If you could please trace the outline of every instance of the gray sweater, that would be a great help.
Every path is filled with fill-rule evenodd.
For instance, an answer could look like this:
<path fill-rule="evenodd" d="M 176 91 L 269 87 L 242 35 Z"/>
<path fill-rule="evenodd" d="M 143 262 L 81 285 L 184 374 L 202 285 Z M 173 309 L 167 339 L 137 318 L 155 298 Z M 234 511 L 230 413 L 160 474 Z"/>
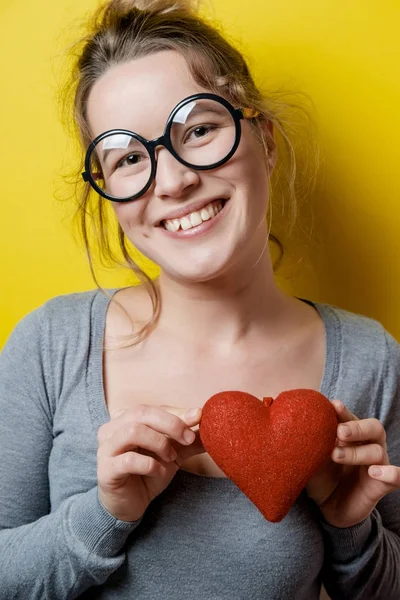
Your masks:
<path fill-rule="evenodd" d="M 102 343 L 108 299 L 96 291 L 57 297 L 29 314 L 16 326 L 0 356 L 0 599 L 60 599 L 79 598 L 146 600 L 317 600 L 322 581 L 333 599 L 372 600 L 400 600 L 400 491 L 385 496 L 369 518 L 353 528 L 338 529 L 322 523 L 313 503 L 302 493 L 287 516 L 279 523 L 269 523 L 229 479 L 200 476 L 180 470 L 166 490 L 153 501 L 139 523 L 118 522 L 99 503 L 96 482 L 97 429 L 108 420 L 102 382 Z M 340 398 L 358 417 L 376 416 L 386 427 L 391 461 L 400 465 L 400 366 L 399 345 L 377 322 L 319 303 L 316 307 L 326 326 L 327 356 L 321 391 L 330 398 Z"/>

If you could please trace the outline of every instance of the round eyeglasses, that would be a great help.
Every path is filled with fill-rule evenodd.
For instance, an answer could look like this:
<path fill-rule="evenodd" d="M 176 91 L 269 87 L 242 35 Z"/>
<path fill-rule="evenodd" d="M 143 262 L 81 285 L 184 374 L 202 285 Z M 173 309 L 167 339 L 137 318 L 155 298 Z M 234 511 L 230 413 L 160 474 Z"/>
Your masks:
<path fill-rule="evenodd" d="M 227 162 L 234 154 L 239 144 L 241 136 L 241 119 L 249 119 L 257 117 L 259 113 L 250 109 L 236 109 L 225 99 L 217 95 L 209 93 L 198 93 L 190 96 L 181 101 L 170 113 L 162 136 L 150 141 L 131 131 L 123 129 L 112 129 L 97 136 L 88 147 L 85 160 L 85 171 L 82 176 L 102 197 L 117 202 L 125 202 L 139 198 L 148 190 L 155 176 L 157 163 L 155 150 L 159 146 L 163 146 L 183 165 L 196 170 L 207 170 L 215 168 Z"/>

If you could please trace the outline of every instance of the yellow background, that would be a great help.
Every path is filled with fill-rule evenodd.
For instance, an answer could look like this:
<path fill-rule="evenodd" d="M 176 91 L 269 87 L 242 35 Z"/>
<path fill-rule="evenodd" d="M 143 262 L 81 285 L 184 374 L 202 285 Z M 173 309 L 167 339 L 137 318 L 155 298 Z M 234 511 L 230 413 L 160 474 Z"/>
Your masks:
<path fill-rule="evenodd" d="M 400 338 L 400 287 L 398 282 L 400 259 L 400 149 L 400 94 L 399 49 L 400 2 L 396 0 L 290 0 L 268 1 L 215 0 L 213 13 L 249 57 L 257 79 L 265 86 L 285 87 L 306 92 L 315 103 L 322 147 L 325 157 L 324 176 L 320 178 L 317 192 L 311 200 L 315 213 L 314 232 L 304 260 L 298 263 L 298 254 L 303 251 L 305 238 L 298 234 L 287 247 L 288 256 L 280 277 L 281 284 L 297 295 L 331 303 L 379 319 L 396 337 Z M 63 49 L 74 36 L 74 29 L 86 12 L 98 4 L 92 0 L 0 0 L 0 52 L 1 84 L 0 107 L 1 206 L 0 233 L 0 347 L 15 324 L 28 312 L 54 295 L 93 288 L 83 250 L 74 241 L 71 232 L 72 204 L 60 200 L 68 191 L 61 175 L 68 172 L 70 145 L 57 113 L 56 95 Z M 127 273 L 107 272 L 100 279 L 105 286 L 127 285 Z"/>

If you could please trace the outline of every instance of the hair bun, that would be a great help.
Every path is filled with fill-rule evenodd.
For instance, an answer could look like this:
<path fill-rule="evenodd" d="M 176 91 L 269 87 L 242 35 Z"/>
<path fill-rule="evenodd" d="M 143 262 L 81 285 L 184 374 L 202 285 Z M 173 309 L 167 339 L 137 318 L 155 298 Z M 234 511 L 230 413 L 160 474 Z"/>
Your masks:
<path fill-rule="evenodd" d="M 200 0 L 112 0 L 103 4 L 103 8 L 107 14 L 123 16 L 136 9 L 141 11 L 155 13 L 163 14 L 174 11 L 179 12 L 184 12 L 190 14 L 196 14 L 199 8 Z"/>

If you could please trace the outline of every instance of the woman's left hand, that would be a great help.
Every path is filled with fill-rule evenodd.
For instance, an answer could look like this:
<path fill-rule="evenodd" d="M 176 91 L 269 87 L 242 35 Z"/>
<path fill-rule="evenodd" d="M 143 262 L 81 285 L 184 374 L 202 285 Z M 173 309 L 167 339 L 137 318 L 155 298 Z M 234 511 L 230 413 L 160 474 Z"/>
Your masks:
<path fill-rule="evenodd" d="M 379 500 L 389 493 L 400 487 L 400 467 L 390 465 L 387 452 L 385 428 L 376 418 L 359 419 L 354 415 L 337 399 L 332 402 L 338 416 L 337 442 L 331 457 L 306 485 L 306 490 L 309 496 L 318 506 L 325 520 L 332 525 L 341 528 L 350 527 L 359 523 L 370 515 Z"/>

